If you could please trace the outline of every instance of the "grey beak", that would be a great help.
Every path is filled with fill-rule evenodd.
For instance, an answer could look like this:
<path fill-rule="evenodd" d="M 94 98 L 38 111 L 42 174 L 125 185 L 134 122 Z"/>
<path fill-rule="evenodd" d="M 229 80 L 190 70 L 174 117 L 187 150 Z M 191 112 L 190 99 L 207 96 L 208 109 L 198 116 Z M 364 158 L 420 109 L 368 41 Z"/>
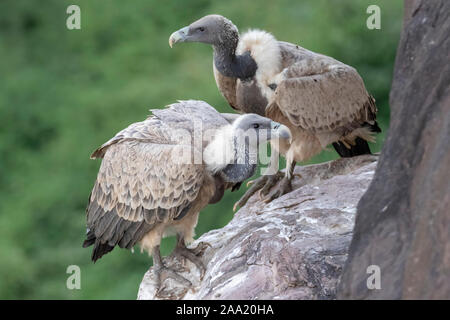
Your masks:
<path fill-rule="evenodd" d="M 172 34 L 169 38 L 169 44 L 171 48 L 172 48 L 174 44 L 181 42 L 185 42 L 186 40 L 189 29 L 189 27 L 187 26 L 173 33 Z"/>
<path fill-rule="evenodd" d="M 271 123 L 271 127 L 273 134 L 273 138 L 286 139 L 288 139 L 290 143 L 292 139 L 292 135 L 288 127 L 277 122 L 273 121 Z"/>

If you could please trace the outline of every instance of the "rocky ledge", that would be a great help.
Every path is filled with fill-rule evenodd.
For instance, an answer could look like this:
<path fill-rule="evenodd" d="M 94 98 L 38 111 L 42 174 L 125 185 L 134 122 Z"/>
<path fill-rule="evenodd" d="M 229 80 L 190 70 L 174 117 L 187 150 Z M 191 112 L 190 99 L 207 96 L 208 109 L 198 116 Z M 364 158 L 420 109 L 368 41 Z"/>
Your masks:
<path fill-rule="evenodd" d="M 162 296 L 168 299 L 334 299 L 351 240 L 357 204 L 369 185 L 376 167 L 377 156 L 370 155 L 351 158 L 344 158 L 321 164 L 296 167 L 296 171 L 302 178 L 296 177 L 293 185 L 295 190 L 268 204 L 261 202 L 257 195 L 253 196 L 246 205 L 237 212 L 232 220 L 223 228 L 206 233 L 193 243 L 193 248 L 202 241 L 210 244 L 201 257 L 207 269 L 202 281 L 196 267 L 189 261 L 180 261 L 170 256 L 163 259 L 166 265 L 181 272 L 179 273 L 194 284 L 190 290 L 171 280 L 166 280 Z M 162 299 L 155 297 L 154 277 L 151 269 L 145 274 L 139 289 L 138 299 Z"/>

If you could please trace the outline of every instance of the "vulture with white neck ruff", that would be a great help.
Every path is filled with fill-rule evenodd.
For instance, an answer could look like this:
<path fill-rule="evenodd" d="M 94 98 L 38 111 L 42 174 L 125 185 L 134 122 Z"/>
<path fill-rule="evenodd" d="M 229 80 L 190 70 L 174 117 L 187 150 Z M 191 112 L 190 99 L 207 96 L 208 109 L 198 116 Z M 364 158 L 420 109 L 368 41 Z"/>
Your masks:
<path fill-rule="evenodd" d="M 192 241 L 199 213 L 207 204 L 219 202 L 227 188 L 239 188 L 240 183 L 253 175 L 256 169 L 256 159 L 250 159 L 257 154 L 258 145 L 273 139 L 291 139 L 291 134 L 288 128 L 267 118 L 255 114 L 237 115 L 221 114 L 205 102 L 190 100 L 172 104 L 168 108 L 152 110 L 153 115 L 144 121 L 132 124 L 100 147 L 91 155 L 92 159 L 103 158 L 96 181 L 90 196 L 87 210 L 87 235 L 82 247 L 94 246 L 91 258 L 94 262 L 105 254 L 113 250 L 115 246 L 130 249 L 137 244 L 153 255 L 158 292 L 165 278 L 172 278 L 186 285 L 191 285 L 189 281 L 163 265 L 159 249 L 161 240 L 165 236 L 175 234 L 177 238 L 177 244 L 174 253 L 192 261 L 200 269 L 202 276 L 205 269 L 197 255 L 204 250 L 204 243 L 193 249 L 187 249 L 186 242 Z"/>
<path fill-rule="evenodd" d="M 229 20 L 219 15 L 208 15 L 173 33 L 169 39 L 170 46 L 180 42 L 199 42 L 213 45 L 213 67 L 215 79 L 219 90 L 231 106 L 240 113 L 254 113 L 268 117 L 289 127 L 293 137 L 291 142 L 284 141 L 278 147 L 274 146 L 271 160 L 274 165 L 278 164 L 279 152 L 286 157 L 287 165 L 285 176 L 279 172 L 259 178 L 243 197 L 235 206 L 242 206 L 253 193 L 260 189 L 260 196 L 267 196 L 264 201 L 268 202 L 292 190 L 291 181 L 295 164 L 309 159 L 324 149 L 327 145 L 332 144 L 341 157 L 349 157 L 371 153 L 367 141 L 374 141 L 373 133 L 381 131 L 375 120 L 377 111 L 374 99 L 366 90 L 362 79 L 354 68 L 327 56 L 310 51 L 294 44 L 278 41 L 268 32 L 257 30 L 251 30 L 239 36 L 237 27 Z M 271 188 L 280 180 L 278 186 L 269 194 Z"/>

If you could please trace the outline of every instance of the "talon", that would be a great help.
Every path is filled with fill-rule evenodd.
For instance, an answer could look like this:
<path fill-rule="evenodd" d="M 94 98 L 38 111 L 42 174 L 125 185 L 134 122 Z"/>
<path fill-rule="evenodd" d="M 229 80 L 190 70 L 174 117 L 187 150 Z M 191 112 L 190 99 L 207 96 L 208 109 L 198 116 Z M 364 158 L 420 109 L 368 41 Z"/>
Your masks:
<path fill-rule="evenodd" d="M 260 201 L 264 200 L 263 199 L 262 190 L 261 188 L 258 192 L 258 196 Z"/>
<path fill-rule="evenodd" d="M 211 246 L 209 243 L 204 242 L 200 242 L 195 248 L 191 249 L 186 247 L 184 240 L 178 239 L 177 245 L 172 255 L 178 256 L 177 255 L 181 256 L 190 261 L 199 269 L 200 273 L 200 280 L 202 280 L 206 272 L 206 268 L 203 263 L 199 257 L 203 254 L 204 250 L 206 250 L 206 247 Z"/>
<path fill-rule="evenodd" d="M 252 185 L 246 192 L 238 202 L 234 205 L 233 210 L 234 211 L 236 211 L 237 207 L 243 207 L 252 196 L 259 190 L 269 183 L 272 183 L 270 179 L 271 176 L 264 175 L 256 179 L 248 182 L 247 185 Z"/>
<path fill-rule="evenodd" d="M 266 203 L 268 203 L 279 197 L 280 197 L 292 191 L 292 187 L 291 180 L 286 177 L 284 177 L 278 184 L 271 194 L 270 192 L 268 197 L 263 200 Z"/>
<path fill-rule="evenodd" d="M 188 250 L 192 250 L 193 253 L 197 256 L 202 256 L 207 247 L 213 248 L 211 247 L 213 246 L 209 243 L 205 242 L 199 242 L 196 247 Z"/>
<path fill-rule="evenodd" d="M 278 193 L 274 193 L 272 194 L 268 197 L 263 200 L 263 202 L 267 204 L 268 203 L 269 203 L 278 197 Z"/>
<path fill-rule="evenodd" d="M 278 191 L 271 193 L 268 197 L 263 200 L 263 202 L 267 204 L 268 203 L 272 202 L 272 201 L 281 196 L 281 195 L 279 191 Z"/>
<path fill-rule="evenodd" d="M 155 297 L 169 298 L 167 297 L 162 297 L 161 294 L 165 286 L 161 286 L 166 279 L 171 278 L 175 280 L 188 287 L 192 286 L 191 282 L 177 273 L 173 270 L 165 266 L 161 258 L 159 247 L 159 244 L 153 248 L 153 265 L 154 263 L 153 271 L 155 278 L 156 283 L 155 286 L 156 288 Z M 184 291 L 185 292 L 189 291 L 187 287 Z"/>
<path fill-rule="evenodd" d="M 255 180 L 251 180 L 247 182 L 246 187 L 248 187 L 252 185 L 254 182 L 255 184 Z"/>
<path fill-rule="evenodd" d="M 165 266 L 161 266 L 160 268 L 154 269 L 154 271 L 156 278 L 156 286 L 157 290 L 156 291 L 155 296 L 160 297 L 161 292 L 164 290 L 165 286 L 162 286 L 162 284 L 165 280 L 170 278 L 181 283 L 182 284 L 188 287 L 192 287 L 192 283 L 188 280 L 175 272 L 171 269 Z"/>

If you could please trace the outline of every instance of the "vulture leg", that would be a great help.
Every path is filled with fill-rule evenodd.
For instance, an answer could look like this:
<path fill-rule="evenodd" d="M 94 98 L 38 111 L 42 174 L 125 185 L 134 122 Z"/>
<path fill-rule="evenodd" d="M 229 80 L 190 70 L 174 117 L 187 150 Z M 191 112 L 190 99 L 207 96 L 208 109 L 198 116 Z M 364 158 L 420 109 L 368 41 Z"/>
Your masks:
<path fill-rule="evenodd" d="M 249 198 L 259 190 L 259 195 L 260 199 L 266 203 L 268 203 L 279 197 L 292 191 L 292 186 L 291 182 L 293 177 L 299 175 L 293 173 L 295 167 L 296 161 L 289 161 L 286 170 L 286 174 L 280 171 L 279 171 L 272 175 L 264 175 L 255 180 L 249 181 L 246 186 L 252 185 L 238 202 L 235 203 L 233 210 L 236 211 L 237 207 L 241 207 L 245 205 Z M 275 186 L 272 192 L 269 191 Z M 268 196 L 265 198 L 263 197 Z"/>
<path fill-rule="evenodd" d="M 153 251 L 154 273 L 156 277 L 156 286 L 157 290 L 155 296 L 160 297 L 161 292 L 164 287 L 161 286 L 164 281 L 169 278 L 173 279 L 179 282 L 188 287 L 192 286 L 191 282 L 178 274 L 174 271 L 164 265 L 161 258 L 160 249 L 159 245 L 153 249 Z"/>
<path fill-rule="evenodd" d="M 289 178 L 285 176 L 281 180 L 276 186 L 274 190 L 263 200 L 266 203 L 268 203 L 279 197 L 292 191 L 292 186 L 291 182 L 292 178 Z"/>
<path fill-rule="evenodd" d="M 276 149 L 272 149 L 270 161 L 270 165 L 267 169 L 264 174 L 257 179 L 251 180 L 247 183 L 247 187 L 251 186 L 234 206 L 232 211 L 236 211 L 237 207 L 243 207 L 247 202 L 259 189 L 260 191 L 259 195 L 266 195 L 271 188 L 280 180 L 283 178 L 284 174 L 278 170 L 279 168 L 279 153 Z M 274 175 L 269 173 L 274 172 Z M 263 193 L 260 192 L 263 191 Z"/>
<path fill-rule="evenodd" d="M 289 149 L 286 155 L 286 159 L 287 167 L 286 165 L 285 175 L 279 172 L 277 173 L 278 177 L 278 180 L 275 180 L 276 186 L 269 194 L 269 192 L 272 188 L 273 184 L 264 186 L 264 187 L 260 192 L 260 199 L 263 196 L 267 196 L 263 201 L 266 203 L 268 203 L 279 197 L 292 191 L 292 186 L 291 182 L 293 178 L 296 162 L 294 159 L 294 154 L 292 149 Z M 295 175 L 299 176 L 298 174 Z"/>
<path fill-rule="evenodd" d="M 252 185 L 245 193 L 240 199 L 239 201 L 235 203 L 233 207 L 233 211 L 236 211 L 238 207 L 243 207 L 247 202 L 256 192 L 262 188 L 268 183 L 272 183 L 273 186 L 276 182 L 268 182 L 270 181 L 274 175 L 264 175 L 258 178 L 259 179 L 252 180 L 247 183 L 247 187 L 248 186 Z"/>
<path fill-rule="evenodd" d="M 279 171 L 275 174 L 270 176 L 268 176 L 268 180 L 265 185 L 261 188 L 259 192 L 259 196 L 260 200 L 263 200 L 263 197 L 267 196 L 274 185 L 275 186 L 281 179 L 281 181 L 285 178 L 285 174 L 283 172 Z"/>
<path fill-rule="evenodd" d="M 203 279 L 206 269 L 204 265 L 199 256 L 201 256 L 208 246 L 212 246 L 208 243 L 202 242 L 199 243 L 196 248 L 191 249 L 187 248 L 183 237 L 179 234 L 177 234 L 177 244 L 174 250 L 173 254 L 176 256 L 181 256 L 189 260 L 199 269 L 200 273 L 200 279 Z"/>
<path fill-rule="evenodd" d="M 275 182 L 271 184 L 266 184 L 260 191 L 260 200 L 264 196 L 268 196 L 262 200 L 266 203 L 268 203 L 292 191 L 292 185 L 291 181 L 294 176 L 295 161 L 289 161 L 286 170 L 286 174 L 284 174 L 280 171 L 276 173 L 278 179 L 274 179 Z M 269 194 L 269 192 L 276 183 L 276 185 L 273 190 Z"/>

